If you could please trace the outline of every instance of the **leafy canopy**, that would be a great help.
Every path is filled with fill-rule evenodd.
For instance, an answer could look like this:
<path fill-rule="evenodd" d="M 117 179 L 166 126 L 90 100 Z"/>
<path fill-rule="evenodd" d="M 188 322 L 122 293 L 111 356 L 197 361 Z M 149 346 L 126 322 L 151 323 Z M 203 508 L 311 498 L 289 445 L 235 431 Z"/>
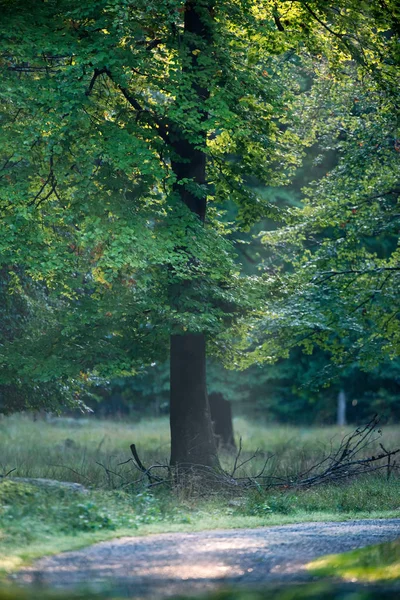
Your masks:
<path fill-rule="evenodd" d="M 318 252 L 330 252 L 332 228 L 339 227 L 334 211 L 337 204 L 341 223 L 344 211 L 379 192 L 394 188 L 392 149 L 383 132 L 391 130 L 396 90 L 395 75 L 398 10 L 394 2 L 383 2 L 380 10 L 366 2 L 304 2 L 177 0 L 1 1 L 3 49 L 0 60 L 4 84 L 0 91 L 1 146 L 0 201 L 2 228 L 0 255 L 6 290 L 13 298 L 31 298 L 38 286 L 44 291 L 47 319 L 44 328 L 32 317 L 23 336 L 17 331 L 2 342 L 0 353 L 5 385 L 14 380 L 44 382 L 61 377 L 86 377 L 89 371 L 103 375 L 132 372 L 165 355 L 170 332 L 206 332 L 210 341 L 210 350 L 235 365 L 243 349 L 271 331 L 273 336 L 250 355 L 253 361 L 265 361 L 281 342 L 325 325 L 330 333 L 339 324 L 329 322 L 329 311 L 314 309 L 323 294 L 314 294 L 318 272 L 331 269 L 328 258 L 323 264 L 309 247 L 304 255 L 303 243 L 315 229 L 330 234 Z M 288 184 L 301 162 L 305 147 L 317 142 L 339 148 L 343 156 L 331 179 L 312 187 L 303 211 L 283 210 L 256 189 Z M 239 273 L 230 236 L 266 217 L 289 225 L 263 241 L 283 250 L 283 263 L 295 262 L 290 278 L 266 272 L 250 276 Z M 177 180 L 170 163 L 177 160 L 175 139 L 182 139 L 207 154 L 207 185 L 200 186 L 190 179 Z M 195 195 L 207 195 L 208 209 L 205 227 L 178 199 L 177 186 L 184 186 Z M 212 33 L 208 41 L 184 30 L 185 16 L 195 7 L 202 12 Z M 359 152 L 358 140 L 375 132 L 381 141 L 380 159 Z M 227 201 L 236 204 L 235 220 L 226 222 Z M 356 252 L 350 233 L 339 252 Z M 343 121 L 344 139 L 335 138 L 336 127 Z M 198 87 L 209 91 L 199 104 Z M 355 111 L 352 85 L 360 98 Z M 249 179 L 257 180 L 259 188 L 248 187 Z M 343 258 L 335 268 L 347 269 Z"/>

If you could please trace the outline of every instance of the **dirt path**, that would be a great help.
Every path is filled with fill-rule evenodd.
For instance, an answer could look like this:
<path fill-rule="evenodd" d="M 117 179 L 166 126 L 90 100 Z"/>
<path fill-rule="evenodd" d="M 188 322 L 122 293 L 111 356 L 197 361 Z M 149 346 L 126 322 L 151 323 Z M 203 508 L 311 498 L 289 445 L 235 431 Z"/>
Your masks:
<path fill-rule="evenodd" d="M 252 585 L 268 582 L 305 581 L 311 578 L 303 566 L 314 558 L 328 554 L 342 552 L 368 545 L 391 540 L 400 536 L 400 519 L 310 523 L 265 528 L 234 530 L 219 530 L 196 533 L 151 535 L 147 537 L 127 537 L 97 544 L 85 549 L 42 559 L 33 566 L 19 572 L 18 581 L 67 588 L 82 586 L 95 590 L 109 586 L 137 598 L 150 596 L 154 598 L 186 593 L 199 592 L 216 587 L 223 583 Z"/>

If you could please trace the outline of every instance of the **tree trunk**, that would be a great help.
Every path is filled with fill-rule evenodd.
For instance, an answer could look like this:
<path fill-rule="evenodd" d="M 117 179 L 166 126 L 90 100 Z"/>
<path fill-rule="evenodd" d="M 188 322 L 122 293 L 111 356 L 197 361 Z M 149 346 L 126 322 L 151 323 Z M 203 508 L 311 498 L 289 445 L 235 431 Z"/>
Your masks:
<path fill-rule="evenodd" d="M 214 432 L 218 446 L 222 447 L 228 450 L 235 450 L 236 446 L 234 438 L 232 415 L 231 405 L 229 401 L 225 399 L 221 393 L 215 392 L 209 395 L 209 399 L 211 418 Z"/>
<path fill-rule="evenodd" d="M 181 335 L 172 335 L 170 347 L 170 416 L 171 438 L 171 465 L 200 465 L 218 468 L 219 464 L 211 420 L 206 385 L 206 345 L 205 334 L 182 333 Z M 175 193 L 186 206 L 204 223 L 206 212 L 206 193 L 193 192 L 192 188 L 182 181 L 190 181 L 205 188 L 206 181 L 206 145 L 207 131 L 197 131 L 196 141 L 192 142 L 188 139 L 187 134 L 176 125 L 170 133 L 170 142 L 175 154 L 171 167 L 176 176 Z M 203 102 L 209 97 L 209 90 L 198 83 L 198 75 L 201 69 L 197 58 L 195 39 L 200 37 L 208 47 L 212 42 L 211 17 L 211 3 L 206 0 L 188 0 L 185 4 L 185 13 L 184 34 L 188 35 L 188 52 L 191 63 L 183 68 L 192 78 L 192 89 L 198 100 L 197 110 L 200 115 L 200 124 L 208 118 Z M 190 281 L 186 285 L 182 284 L 178 292 L 178 296 L 187 292 Z M 187 256 L 189 261 L 197 258 Z"/>
<path fill-rule="evenodd" d="M 341 389 L 338 395 L 337 414 L 337 425 L 340 426 L 344 426 L 347 424 L 346 417 L 346 400 L 347 402 L 345 390 Z"/>
<path fill-rule="evenodd" d="M 206 366 L 205 337 L 201 334 L 171 335 L 171 356 L 170 361 L 171 383 L 171 401 L 170 414 L 171 436 L 171 464 L 175 466 L 202 465 L 213 467 L 218 467 L 218 461 L 215 441 L 211 421 L 206 385 Z"/>

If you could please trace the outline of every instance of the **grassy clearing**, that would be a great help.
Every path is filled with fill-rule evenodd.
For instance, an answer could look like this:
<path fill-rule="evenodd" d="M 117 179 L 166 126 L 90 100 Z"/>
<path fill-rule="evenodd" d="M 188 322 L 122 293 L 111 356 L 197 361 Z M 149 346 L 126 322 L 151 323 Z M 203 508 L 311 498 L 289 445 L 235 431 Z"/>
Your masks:
<path fill-rule="evenodd" d="M 0 420 L 0 469 L 5 472 L 16 467 L 14 474 L 19 477 L 40 477 L 81 483 L 87 486 L 109 488 L 114 486 L 114 481 L 107 478 L 104 468 L 96 463 L 101 463 L 111 468 L 130 457 L 130 443 L 137 443 L 143 459 L 146 463 L 157 461 L 166 462 L 169 452 L 169 428 L 167 419 L 134 423 L 107 421 L 85 418 L 81 420 L 67 419 L 55 419 L 49 422 L 42 420 L 34 421 L 28 417 L 16 415 Z M 129 468 L 123 470 L 129 477 Z"/>
<path fill-rule="evenodd" d="M 86 494 L 67 489 L 49 488 L 7 479 L 0 482 L 0 571 L 9 572 L 39 556 L 80 547 L 116 536 L 219 528 L 252 527 L 310 521 L 339 520 L 354 518 L 400 517 L 400 479 L 394 476 L 387 482 L 383 473 L 339 485 L 328 485 L 300 491 L 255 489 L 230 496 L 219 494 L 207 498 L 174 494 L 159 486 L 150 491 L 141 484 L 131 484 L 139 476 L 131 463 L 117 466 L 130 457 L 129 446 L 134 441 L 144 463 L 166 462 L 169 450 L 168 424 L 166 420 L 121 423 L 91 419 L 80 422 L 60 420 L 52 423 L 15 416 L 0 421 L 0 470 L 4 473 L 15 467 L 17 477 L 41 477 L 82 483 L 89 488 Z M 234 426 L 243 439 L 243 461 L 259 447 L 261 455 L 242 470 L 242 475 L 255 473 L 269 455 L 275 454 L 268 464 L 269 472 L 279 476 L 291 475 L 315 463 L 332 444 L 339 443 L 344 433 L 336 428 L 300 429 L 284 427 L 269 428 L 238 420 Z M 400 432 L 398 428 L 387 428 L 383 441 L 385 447 L 400 446 Z M 227 455 L 222 457 L 225 468 L 231 468 L 234 457 Z M 108 472 L 96 462 L 101 463 L 115 473 Z"/>
<path fill-rule="evenodd" d="M 309 570 L 314 574 L 319 576 L 341 578 L 347 581 L 374 582 L 391 581 L 400 579 L 400 539 L 396 541 L 377 545 L 338 555 L 327 556 L 312 562 L 308 566 Z"/>
<path fill-rule="evenodd" d="M 129 444 L 135 443 L 142 461 L 146 466 L 157 463 L 167 464 L 169 455 L 169 425 L 167 419 L 145 420 L 136 423 L 98 420 L 90 418 L 80 420 L 56 419 L 50 422 L 16 415 L 0 420 L 0 474 L 16 468 L 14 475 L 20 477 L 41 477 L 76 482 L 99 488 L 112 489 L 120 487 L 121 479 L 130 480 L 134 479 L 135 471 L 130 464 L 118 468 L 118 464 L 130 458 Z M 247 460 L 258 448 L 259 456 L 246 465 L 237 475 L 254 475 L 260 470 L 266 458 L 271 455 L 266 474 L 289 477 L 307 469 L 318 461 L 331 446 L 335 446 L 351 428 L 324 427 L 316 428 L 300 428 L 285 426 L 267 426 L 250 422 L 243 419 L 236 419 L 234 425 L 237 438 L 242 437 L 243 443 L 242 460 Z M 368 452 L 379 452 L 379 441 L 389 448 L 400 447 L 400 427 L 385 427 L 381 438 L 372 445 Z M 233 455 L 223 454 L 221 458 L 224 467 L 229 471 L 233 464 Z M 97 463 L 101 463 L 119 475 L 109 474 Z"/>

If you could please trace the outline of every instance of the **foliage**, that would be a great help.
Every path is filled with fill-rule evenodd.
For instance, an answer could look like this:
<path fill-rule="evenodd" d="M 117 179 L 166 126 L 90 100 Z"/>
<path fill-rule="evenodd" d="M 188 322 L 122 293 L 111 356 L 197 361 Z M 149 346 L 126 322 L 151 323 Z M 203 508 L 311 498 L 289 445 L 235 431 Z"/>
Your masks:
<path fill-rule="evenodd" d="M 82 494 L 55 488 L 49 489 L 43 486 L 8 480 L 3 480 L 0 486 L 1 510 L 1 526 L 6 544 L 8 536 L 10 542 L 13 538 L 23 537 L 25 541 L 35 537 L 34 528 L 42 522 L 47 532 L 56 528 L 57 532 L 67 532 L 71 534 L 77 531 L 94 531 L 102 529 L 116 529 L 112 517 L 98 509 L 95 503 L 87 500 Z"/>
<path fill-rule="evenodd" d="M 262 42 L 250 32 L 262 15 L 243 12 L 243 16 L 223 5 L 215 25 L 215 48 L 193 48 L 193 40 L 180 34 L 184 16 L 180 2 L 123 4 L 105 3 L 25 3 L 3 2 L 5 51 L 2 58 L 4 76 L 2 146 L 4 152 L 2 206 L 4 229 L 1 251 L 3 263 L 13 280 L 10 289 L 25 287 L 19 276 L 20 269 L 29 280 L 44 282 L 53 319 L 30 348 L 25 340 L 4 345 L 4 364 L 13 363 L 24 344 L 24 362 L 18 368 L 42 378 L 70 376 L 95 368 L 102 374 L 130 371 L 164 354 L 169 332 L 180 329 L 216 334 L 225 330 L 232 318 L 228 315 L 249 305 L 250 297 L 233 264 L 231 245 L 224 240 L 218 216 L 218 200 L 227 194 L 226 179 L 235 181 L 235 196 L 240 209 L 239 221 L 246 224 L 268 208 L 268 203 L 259 204 L 242 184 L 244 166 L 235 163 L 217 168 L 228 147 L 231 153 L 243 152 L 247 173 L 256 170 L 259 177 L 273 177 L 272 162 L 253 163 L 251 156 L 260 152 L 261 126 L 264 122 L 266 139 L 276 136 L 277 126 L 266 118 L 276 108 L 280 115 L 291 92 L 273 78 L 268 86 L 261 70 Z M 207 126 L 210 133 L 210 202 L 214 203 L 206 229 L 177 202 L 174 191 L 176 181 L 170 163 L 176 159 L 173 141 L 182 128 L 191 144 L 198 140 L 201 112 L 193 107 L 193 79 L 200 77 L 211 81 Z M 290 140 L 283 140 L 281 145 L 268 147 L 268 157 L 282 161 Z M 174 298 L 174 286 L 189 278 L 195 283 L 184 298 Z M 192 52 L 200 54 L 196 72 L 182 70 Z M 254 36 L 253 51 L 258 44 L 261 57 L 249 56 L 248 35 Z M 248 123 L 246 139 L 236 128 L 238 118 Z M 240 53 L 254 68 L 247 70 L 235 62 Z M 259 93 L 266 104 L 258 115 L 254 99 Z M 51 358 L 38 350 L 51 346 Z M 277 59 L 264 57 L 273 66 Z M 194 185 L 183 180 L 178 185 Z"/>
<path fill-rule="evenodd" d="M 330 350 L 340 346 L 340 339 L 353 335 L 351 345 L 368 363 L 373 355 L 361 347 L 366 325 L 373 325 L 373 341 L 383 353 L 396 354 L 396 251 L 381 259 L 358 241 L 358 230 L 366 236 L 394 234 L 397 144 L 394 132 L 396 42 L 398 15 L 395 3 L 386 0 L 379 11 L 367 2 L 321 3 L 251 2 L 195 3 L 210 31 L 210 43 L 183 30 L 184 21 L 195 4 L 178 0 L 135 2 L 28 2 L 4 0 L 1 4 L 3 49 L 0 61 L 4 80 L 0 98 L 2 128 L 1 207 L 3 231 L 0 252 L 8 294 L 32 297 L 32 286 L 43 289 L 45 328 L 34 327 L 35 333 L 2 340 L 1 358 L 4 386 L 18 371 L 22 387 L 29 381 L 37 386 L 61 378 L 77 380 L 135 372 L 144 365 L 166 358 L 168 334 L 179 331 L 207 333 L 211 350 L 231 366 L 240 364 L 241 352 L 249 343 L 253 350 L 246 362 L 262 362 L 287 351 L 288 339 L 307 347 L 313 338 Z M 258 191 L 266 184 L 276 188 L 290 182 L 302 160 L 305 147 L 318 142 L 325 152 L 338 147 L 342 158 L 330 177 L 316 184 L 304 209 L 281 210 L 269 195 Z M 273 248 L 273 267 L 261 275 L 240 275 L 229 235 L 267 217 L 288 227 L 262 239 Z M 207 154 L 207 189 L 188 179 L 177 179 L 173 166 L 177 160 L 177 139 Z M 205 228 L 177 198 L 177 187 L 199 196 L 207 195 L 208 210 Z M 329 231 L 329 238 L 316 250 L 298 251 L 309 230 Z M 342 295 L 341 281 L 362 283 L 358 296 Z M 234 223 L 223 222 L 228 200 L 236 205 Z M 363 310 L 373 295 L 377 301 L 366 319 Z M 294 269 L 283 277 L 276 269 L 289 262 Z M 198 95 L 201 84 L 208 88 L 200 107 Z M 257 181 L 258 188 L 248 187 L 249 180 Z M 186 294 L 178 293 L 184 281 Z"/>
<path fill-rule="evenodd" d="M 343 388 L 347 397 L 347 422 L 359 424 L 367 421 L 374 414 L 379 414 L 385 422 L 397 422 L 399 418 L 397 398 L 399 389 L 399 360 L 382 362 L 378 367 L 365 373 L 356 362 L 344 369 L 332 368 L 331 355 L 315 347 L 312 354 L 305 354 L 298 348 L 292 348 L 288 358 L 278 360 L 276 363 L 250 367 L 239 375 L 230 372 L 226 389 L 227 398 L 232 393 L 232 399 L 237 399 L 244 414 L 250 414 L 284 423 L 319 423 L 324 424 L 335 423 L 337 418 L 337 402 L 339 391 Z M 219 377 L 220 386 L 224 380 L 224 372 Z"/>
<path fill-rule="evenodd" d="M 365 373 L 356 362 L 345 369 L 332 368 L 331 355 L 316 347 L 311 355 L 303 353 L 300 348 L 292 348 L 288 358 L 278 360 L 273 364 L 253 365 L 242 371 L 224 368 L 218 361 L 210 360 L 207 366 L 207 383 L 209 393 L 218 392 L 231 402 L 234 414 L 282 423 L 310 425 L 314 423 L 325 424 L 335 423 L 337 418 L 337 402 L 339 391 L 343 388 L 347 397 L 347 422 L 361 424 L 367 422 L 374 413 L 380 415 L 383 422 L 398 422 L 400 418 L 398 399 L 400 380 L 400 369 L 399 360 L 388 360 Z M 137 418 L 167 414 L 169 391 L 169 363 L 153 364 L 138 376 L 112 379 L 106 385 L 102 382 L 92 390 L 92 398 L 84 401 L 94 410 L 96 415 L 118 416 L 128 414 Z"/>
<path fill-rule="evenodd" d="M 34 372 L 27 377 L 21 365 L 21 356 L 8 356 L 7 362 L 1 365 L 0 390 L 0 409 L 2 413 L 10 413 L 17 410 L 30 409 L 41 409 L 44 405 L 50 410 L 58 411 L 60 405 L 69 406 L 82 406 L 81 402 L 77 401 L 77 395 L 83 387 L 77 380 L 61 381 L 55 380 L 51 377 L 46 379 L 35 376 Z M 22 286 L 13 290 L 12 280 L 13 276 L 3 268 L 0 275 L 0 334 L 3 345 L 10 351 L 14 343 L 23 338 L 26 345 L 33 342 L 49 324 L 52 319 L 51 311 L 46 303 L 44 291 L 40 286 L 34 284 L 21 275 L 22 279 L 29 290 L 25 293 Z M 42 348 L 42 352 L 47 353 L 49 348 Z"/>
<path fill-rule="evenodd" d="M 385 483 L 382 489 L 382 478 L 370 479 L 364 478 L 350 484 L 336 485 L 329 485 L 304 491 L 290 491 L 277 493 L 255 492 L 248 495 L 242 509 L 245 514 L 257 516 L 274 515 L 292 515 L 301 513 L 302 511 L 310 513 L 328 512 L 332 514 L 346 514 L 351 513 L 355 516 L 379 510 L 381 503 L 389 509 L 396 509 L 394 497 L 398 488 L 398 482 Z"/>
<path fill-rule="evenodd" d="M 304 207 L 292 210 L 287 226 L 260 235 L 274 258 L 265 260 L 265 269 L 276 268 L 276 253 L 286 268 L 271 283 L 276 293 L 257 329 L 268 332 L 263 345 L 253 351 L 253 358 L 264 360 L 278 352 L 286 356 L 292 346 L 299 344 L 309 354 L 315 343 L 332 354 L 341 371 L 356 361 L 364 368 L 371 369 L 388 359 L 398 357 L 398 200 L 399 196 L 398 91 L 392 87 L 398 58 L 393 45 L 399 30 L 395 28 L 381 39 L 388 39 L 387 54 L 381 66 L 386 74 L 377 76 L 378 65 L 366 58 L 366 71 L 350 63 L 343 65 L 340 78 L 333 77 L 324 57 L 320 62 L 314 58 L 310 68 L 321 76 L 301 99 L 302 110 L 312 118 L 317 113 L 322 120 L 315 120 L 315 138 L 322 154 L 315 160 L 323 161 L 325 155 L 333 150 L 337 153 L 337 163 L 322 179 L 310 183 L 304 190 Z"/>

